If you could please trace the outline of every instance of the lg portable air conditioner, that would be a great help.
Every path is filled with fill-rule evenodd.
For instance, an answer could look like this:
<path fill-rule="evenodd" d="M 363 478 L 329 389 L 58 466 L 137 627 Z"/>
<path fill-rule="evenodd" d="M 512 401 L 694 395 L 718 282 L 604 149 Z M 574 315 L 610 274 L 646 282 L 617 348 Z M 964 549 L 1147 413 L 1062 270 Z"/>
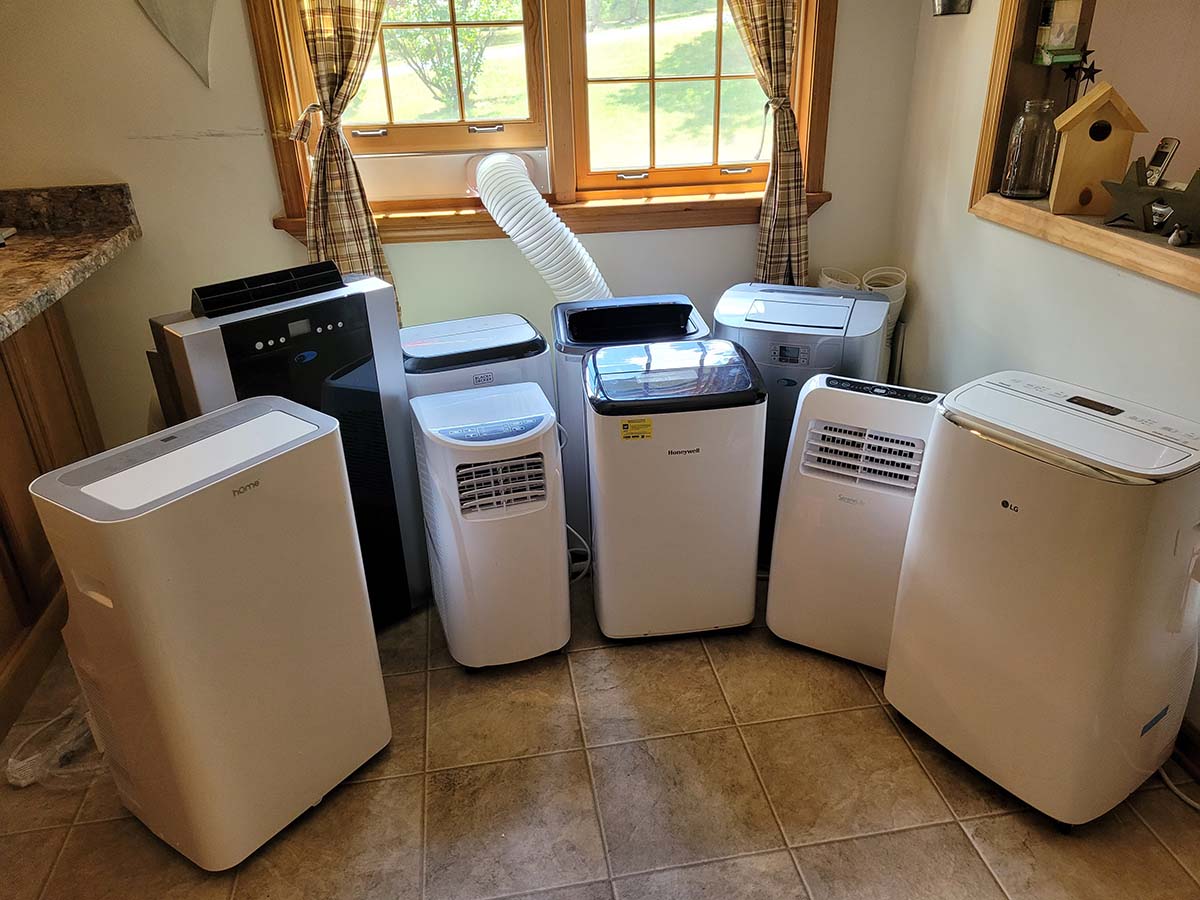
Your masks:
<path fill-rule="evenodd" d="M 555 415 L 541 388 L 532 382 L 417 397 L 412 402 L 417 453 L 436 601 L 452 657 L 465 666 L 478 667 L 516 662 L 562 648 L 570 637 L 568 566 L 559 446 Z"/>
<path fill-rule="evenodd" d="M 553 310 L 555 346 L 554 378 L 556 387 L 558 417 L 567 438 L 563 451 L 564 484 L 568 525 L 590 542 L 591 536 L 591 513 L 589 508 L 586 421 L 586 401 L 583 384 L 583 358 L 588 351 L 606 346 L 703 339 L 709 336 L 708 326 L 689 299 L 682 295 L 650 295 L 570 301 L 557 304 Z"/>
<path fill-rule="evenodd" d="M 548 399 L 553 399 L 554 389 L 550 350 L 543 336 L 524 317 L 514 314 L 495 314 L 400 328 L 400 340 L 403 353 L 405 377 L 410 398 L 493 385 L 533 382 L 539 385 Z"/>
<path fill-rule="evenodd" d="M 783 473 L 775 531 L 766 612 L 768 627 L 781 638 L 882 669 L 886 667 L 898 580 L 913 499 L 921 472 L 925 445 L 940 394 L 819 374 L 808 381 L 801 393 Z"/>
<path fill-rule="evenodd" d="M 157 835 L 206 870 L 235 866 L 386 745 L 391 733 L 337 422 L 280 397 L 245 401 L 39 477 L 30 490 L 63 575 L 70 607 L 64 638 L 121 801 Z"/>
<path fill-rule="evenodd" d="M 765 567 L 769 561 L 783 466 L 801 389 L 814 374 L 833 374 L 861 380 L 876 381 L 886 377 L 886 325 L 889 303 L 883 295 L 870 292 L 841 292 L 815 288 L 750 283 L 731 286 L 719 299 L 714 315 L 714 336 L 741 344 L 760 369 L 770 399 L 764 462 L 762 520 L 759 546 L 760 560 Z"/>
<path fill-rule="evenodd" d="M 738 346 L 725 341 L 707 340 L 610 347 L 589 352 L 585 365 L 596 608 L 599 625 L 608 637 L 631 637 L 716 629 L 749 624 L 754 614 L 762 452 L 766 415 L 766 395 L 757 368 Z"/>
<path fill-rule="evenodd" d="M 1115 807 L 1168 758 L 1185 711 L 1197 659 L 1197 547 L 1200 537 L 1200 425 L 1151 408 L 1038 375 L 1003 371 L 950 392 L 933 424 L 919 482 L 901 574 L 885 692 L 897 709 L 949 750 L 1035 808 L 1064 823 L 1084 823 Z"/>
<path fill-rule="evenodd" d="M 375 619 L 382 626 L 428 601 L 430 586 L 393 286 L 374 277 L 343 278 L 332 263 L 325 262 L 196 288 L 193 292 L 192 318 L 163 325 L 162 332 L 187 416 L 200 415 L 253 396 L 280 395 L 343 420 L 342 438 L 349 467 L 356 522 Z"/>

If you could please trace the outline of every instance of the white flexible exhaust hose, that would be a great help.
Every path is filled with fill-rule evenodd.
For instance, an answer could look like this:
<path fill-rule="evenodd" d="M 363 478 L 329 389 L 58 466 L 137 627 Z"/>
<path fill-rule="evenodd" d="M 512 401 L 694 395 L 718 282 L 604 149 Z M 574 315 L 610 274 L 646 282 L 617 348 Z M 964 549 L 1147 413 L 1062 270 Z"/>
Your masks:
<path fill-rule="evenodd" d="M 559 302 L 586 299 L 612 297 L 611 292 L 588 252 L 543 198 L 529 177 L 524 162 L 517 156 L 507 153 L 492 153 L 480 161 L 476 173 L 477 187 L 484 206 L 548 285 Z"/>

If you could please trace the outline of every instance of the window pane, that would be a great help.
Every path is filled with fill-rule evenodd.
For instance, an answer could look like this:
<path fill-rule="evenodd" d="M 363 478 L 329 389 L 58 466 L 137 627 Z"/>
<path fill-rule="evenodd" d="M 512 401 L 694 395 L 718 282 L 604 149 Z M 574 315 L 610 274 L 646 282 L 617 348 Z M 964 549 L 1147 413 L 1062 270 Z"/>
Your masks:
<path fill-rule="evenodd" d="M 660 0 L 655 5 L 655 72 L 656 76 L 714 75 L 716 66 L 716 0 Z"/>
<path fill-rule="evenodd" d="M 458 29 L 459 54 L 466 119 L 525 119 L 529 114 L 523 25 L 497 27 L 462 27 Z"/>
<path fill-rule="evenodd" d="M 394 122 L 456 121 L 460 119 L 458 104 L 452 30 L 448 28 L 421 28 L 385 29 L 384 36 Z"/>
<path fill-rule="evenodd" d="M 764 137 L 764 114 L 763 109 L 766 98 L 755 78 L 722 81 L 718 162 L 721 164 L 770 160 L 773 132 L 770 114 L 766 116 L 766 128 Z M 762 149 L 759 155 L 760 140 Z"/>
<path fill-rule="evenodd" d="M 725 7 L 722 29 L 722 74 L 753 74 L 753 69 L 744 43 L 741 38 L 728 7 Z"/>
<path fill-rule="evenodd" d="M 456 20 L 461 21 L 521 21 L 523 17 L 522 0 L 456 0 Z"/>
<path fill-rule="evenodd" d="M 633 77 L 647 77 L 649 73 L 649 25 L 648 0 L 587 0 L 586 45 L 588 78 Z"/>
<path fill-rule="evenodd" d="M 371 55 L 359 90 L 349 103 L 343 114 L 343 122 L 347 124 L 388 124 L 390 120 L 388 115 L 387 98 L 378 44 Z"/>
<path fill-rule="evenodd" d="M 655 166 L 700 165 L 711 165 L 713 161 L 713 127 L 715 84 L 712 80 L 697 81 L 663 82 L 656 83 L 655 134 Z"/>
<path fill-rule="evenodd" d="M 386 0 L 383 21 L 388 22 L 418 23 L 431 22 L 450 22 L 449 0 Z"/>
<path fill-rule="evenodd" d="M 648 83 L 620 84 L 595 83 L 588 86 L 588 94 L 590 162 L 592 170 L 641 169 L 648 167 L 650 159 L 649 138 L 649 87 Z"/>

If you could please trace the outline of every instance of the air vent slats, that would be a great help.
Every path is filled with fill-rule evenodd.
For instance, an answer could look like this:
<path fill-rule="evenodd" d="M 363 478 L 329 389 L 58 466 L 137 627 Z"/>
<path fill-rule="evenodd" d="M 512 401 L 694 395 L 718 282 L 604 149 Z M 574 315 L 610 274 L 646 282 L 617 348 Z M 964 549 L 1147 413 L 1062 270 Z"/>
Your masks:
<path fill-rule="evenodd" d="M 501 510 L 524 504 L 546 501 L 546 478 L 543 454 L 537 453 L 518 457 L 457 466 L 456 473 L 461 513 L 465 515 L 486 511 Z"/>
<path fill-rule="evenodd" d="M 838 479 L 856 483 L 865 482 L 906 493 L 915 490 L 924 453 L 924 441 L 918 438 L 888 433 L 851 425 L 814 420 L 810 423 L 805 443 L 802 465 L 805 470 L 819 472 Z"/>

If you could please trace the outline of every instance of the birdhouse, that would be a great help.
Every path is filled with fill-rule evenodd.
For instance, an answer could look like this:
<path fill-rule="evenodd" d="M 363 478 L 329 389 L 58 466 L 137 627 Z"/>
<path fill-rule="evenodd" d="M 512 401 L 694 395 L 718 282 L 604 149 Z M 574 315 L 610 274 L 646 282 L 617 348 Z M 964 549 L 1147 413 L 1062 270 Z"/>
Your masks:
<path fill-rule="evenodd" d="M 1102 81 L 1054 120 L 1059 136 L 1059 148 L 1050 194 L 1050 211 L 1057 214 L 1107 215 L 1112 198 L 1101 186 L 1103 180 L 1119 181 L 1128 166 L 1134 135 L 1148 130 L 1111 84 Z"/>

